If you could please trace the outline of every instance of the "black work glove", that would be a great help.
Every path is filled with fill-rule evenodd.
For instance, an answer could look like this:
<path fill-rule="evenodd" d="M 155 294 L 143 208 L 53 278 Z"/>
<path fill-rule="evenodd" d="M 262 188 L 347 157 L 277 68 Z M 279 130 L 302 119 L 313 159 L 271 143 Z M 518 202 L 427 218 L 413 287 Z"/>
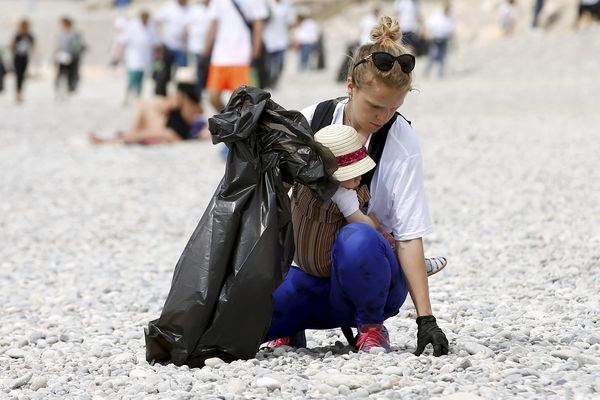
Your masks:
<path fill-rule="evenodd" d="M 433 347 L 433 355 L 437 357 L 448 354 L 449 344 L 445 334 L 439 327 L 434 316 L 420 316 L 415 320 L 418 326 L 417 339 L 417 348 L 414 354 L 419 357 L 423 352 L 426 346 L 431 343 Z"/>

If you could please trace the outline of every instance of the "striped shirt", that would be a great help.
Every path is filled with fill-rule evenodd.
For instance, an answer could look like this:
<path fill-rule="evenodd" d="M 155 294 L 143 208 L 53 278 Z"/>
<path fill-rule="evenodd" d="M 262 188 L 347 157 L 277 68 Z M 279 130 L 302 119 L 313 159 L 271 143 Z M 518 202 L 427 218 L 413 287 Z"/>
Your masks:
<path fill-rule="evenodd" d="M 309 274 L 321 277 L 328 277 L 331 273 L 331 250 L 337 235 L 346 222 L 337 205 L 331 200 L 323 201 L 307 187 L 295 183 L 292 194 L 292 219 L 296 249 L 294 260 L 299 267 Z M 357 192 L 360 207 L 362 208 L 370 199 L 370 195 L 367 185 L 362 185 Z"/>

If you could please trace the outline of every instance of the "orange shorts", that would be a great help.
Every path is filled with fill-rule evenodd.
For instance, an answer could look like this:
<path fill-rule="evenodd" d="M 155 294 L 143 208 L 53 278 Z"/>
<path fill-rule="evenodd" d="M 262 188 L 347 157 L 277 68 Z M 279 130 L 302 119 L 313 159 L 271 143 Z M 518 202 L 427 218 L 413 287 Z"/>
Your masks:
<path fill-rule="evenodd" d="M 207 87 L 208 90 L 218 91 L 225 90 L 233 91 L 242 85 L 250 85 L 250 65 L 228 66 L 220 66 L 210 65 L 208 76 Z"/>

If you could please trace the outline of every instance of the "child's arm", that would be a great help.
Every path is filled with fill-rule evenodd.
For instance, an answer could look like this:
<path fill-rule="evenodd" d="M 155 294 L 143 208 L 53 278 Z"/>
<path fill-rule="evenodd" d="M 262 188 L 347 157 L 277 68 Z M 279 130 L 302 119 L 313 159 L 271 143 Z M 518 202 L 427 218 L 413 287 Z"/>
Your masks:
<path fill-rule="evenodd" d="M 379 225 L 376 221 L 376 220 L 366 215 L 362 212 L 362 211 L 358 210 L 357 211 L 350 215 L 346 217 L 345 217 L 347 222 L 349 223 L 358 222 L 364 223 L 369 225 L 378 230 L 379 226 Z"/>
<path fill-rule="evenodd" d="M 365 223 L 378 230 L 379 225 L 375 218 L 371 218 L 363 213 L 360 209 L 357 192 L 354 190 L 344 188 L 340 186 L 331 199 L 338 207 L 348 223 L 358 222 Z"/>

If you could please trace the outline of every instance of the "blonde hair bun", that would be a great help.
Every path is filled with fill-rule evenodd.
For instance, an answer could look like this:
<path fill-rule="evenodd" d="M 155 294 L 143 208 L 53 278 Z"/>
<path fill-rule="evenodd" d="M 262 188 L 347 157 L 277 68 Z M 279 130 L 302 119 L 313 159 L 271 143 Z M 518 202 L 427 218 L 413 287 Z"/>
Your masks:
<path fill-rule="evenodd" d="M 370 39 L 375 43 L 380 43 L 384 44 L 388 40 L 395 42 L 400 41 L 402 37 L 402 33 L 398 22 L 395 18 L 388 16 L 382 16 L 379 20 L 378 25 L 373 28 L 370 35 Z"/>

